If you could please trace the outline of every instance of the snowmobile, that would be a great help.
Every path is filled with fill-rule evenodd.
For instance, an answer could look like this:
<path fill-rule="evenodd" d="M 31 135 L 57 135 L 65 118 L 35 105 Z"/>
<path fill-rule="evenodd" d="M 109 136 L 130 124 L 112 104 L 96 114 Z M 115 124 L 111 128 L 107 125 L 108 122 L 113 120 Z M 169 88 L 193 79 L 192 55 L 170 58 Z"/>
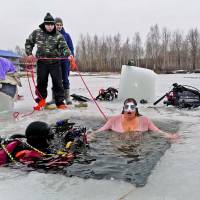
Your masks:
<path fill-rule="evenodd" d="M 118 90 L 112 87 L 107 88 L 106 90 L 104 89 L 100 89 L 99 92 L 98 96 L 95 98 L 96 100 L 107 101 L 111 101 L 118 97 Z"/>
<path fill-rule="evenodd" d="M 173 86 L 172 90 L 171 90 L 164 95 L 155 102 L 154 101 L 154 106 L 166 97 L 168 99 L 162 103 L 166 104 L 167 106 L 171 105 L 174 106 L 178 108 L 195 108 L 200 106 L 200 92 L 197 88 L 187 85 L 180 85 L 176 83 L 175 83 L 171 86 Z"/>

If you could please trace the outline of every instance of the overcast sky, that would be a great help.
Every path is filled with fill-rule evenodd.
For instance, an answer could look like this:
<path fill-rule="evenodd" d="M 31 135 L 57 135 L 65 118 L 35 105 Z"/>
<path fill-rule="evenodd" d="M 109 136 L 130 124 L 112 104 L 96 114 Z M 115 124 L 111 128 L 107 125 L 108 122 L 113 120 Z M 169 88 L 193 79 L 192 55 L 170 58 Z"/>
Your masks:
<path fill-rule="evenodd" d="M 1 24 L 0 39 L 0 49 L 13 49 L 17 44 L 24 48 L 24 43 L 27 36 L 42 22 L 44 17 L 47 12 L 50 12 L 54 17 L 58 16 L 63 18 L 65 30 L 69 32 L 76 46 L 79 37 L 81 33 L 85 34 L 88 33 L 92 35 L 96 34 L 100 36 L 105 35 L 113 35 L 119 32 L 123 38 L 129 37 L 131 38 L 135 32 L 140 32 L 142 37 L 144 38 L 148 32 L 151 25 L 158 24 L 160 28 L 165 26 L 172 30 L 180 29 L 182 31 L 186 32 L 191 28 L 200 28 L 200 0 L 70 0 L 8 0 L 0 0 L 0 20 Z"/>

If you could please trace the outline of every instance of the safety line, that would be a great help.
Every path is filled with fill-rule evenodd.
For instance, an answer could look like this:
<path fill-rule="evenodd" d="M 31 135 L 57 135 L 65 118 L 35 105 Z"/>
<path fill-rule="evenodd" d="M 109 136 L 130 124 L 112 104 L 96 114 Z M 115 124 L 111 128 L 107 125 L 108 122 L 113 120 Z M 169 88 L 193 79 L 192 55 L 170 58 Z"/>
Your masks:
<path fill-rule="evenodd" d="M 74 62 L 75 66 L 74 66 L 80 77 L 88 92 L 96 106 L 107 122 L 107 120 L 108 120 L 106 116 L 96 101 L 87 85 L 81 74 L 80 70 L 79 70 L 77 65 L 74 59 Z M 35 59 L 34 60 L 33 58 L 31 63 L 26 61 L 28 60 L 26 58 L 25 60 L 26 62 L 25 63 L 21 63 L 21 64 L 34 66 L 36 64 L 36 60 L 68 60 L 68 57 L 56 58 L 50 58 L 40 57 Z M 32 68 L 32 72 L 31 70 L 32 78 L 33 82 L 38 96 L 40 95 L 41 96 L 38 90 L 37 89 L 37 88 L 34 81 L 34 77 L 33 66 Z M 32 91 L 30 85 L 29 83 L 29 86 L 32 94 Z M 32 95 L 33 97 L 33 94 Z"/>

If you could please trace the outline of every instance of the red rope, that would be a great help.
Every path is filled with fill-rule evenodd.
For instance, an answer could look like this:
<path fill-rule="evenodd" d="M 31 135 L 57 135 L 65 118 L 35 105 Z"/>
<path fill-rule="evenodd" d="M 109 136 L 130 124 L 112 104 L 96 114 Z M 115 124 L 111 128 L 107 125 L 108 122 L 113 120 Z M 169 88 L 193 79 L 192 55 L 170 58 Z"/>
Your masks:
<path fill-rule="evenodd" d="M 82 76 L 79 70 L 77 65 L 76 65 L 75 61 L 73 61 L 76 66 L 75 66 L 78 73 L 82 81 L 91 97 L 93 101 L 97 107 L 100 112 L 107 121 L 107 118 L 103 111 L 102 111 L 100 107 L 96 101 L 87 85 Z M 50 58 L 40 57 L 36 59 L 39 60 L 67 60 L 68 58 L 69 57 L 57 58 Z M 39 94 L 41 98 L 41 96 L 35 84 L 34 77 L 33 66 L 32 68 L 32 73 L 31 71 L 32 77 L 32 78 L 36 91 L 39 97 Z M 28 63 L 24 62 L 26 63 L 20 63 L 22 64 L 34 66 L 37 63 Z M 29 83 L 30 90 L 32 91 L 30 85 Z"/>
<path fill-rule="evenodd" d="M 35 100 L 34 97 L 31 87 L 29 76 L 28 72 L 30 72 L 28 69 L 28 65 L 26 68 L 28 82 L 29 84 L 29 88 L 33 99 Z"/>
<path fill-rule="evenodd" d="M 103 111 L 102 111 L 100 107 L 96 101 L 88 87 L 81 74 L 78 68 L 78 66 L 76 66 L 77 71 L 83 82 L 85 86 L 91 97 L 93 101 L 96 105 L 98 109 L 103 116 L 106 120 L 107 121 L 108 120 L 106 116 Z"/>
<path fill-rule="evenodd" d="M 37 95 L 40 99 L 44 99 L 43 98 L 38 89 L 37 88 L 34 78 L 34 67 L 33 64 L 31 69 L 33 70 L 31 70 L 32 80 L 34 85 L 35 91 Z M 34 98 L 34 100 L 35 100 L 35 99 Z"/>
<path fill-rule="evenodd" d="M 30 65 L 32 66 L 28 66 L 26 67 L 28 82 L 29 82 L 29 86 L 34 102 L 35 100 L 35 99 L 32 91 L 30 82 L 28 72 L 32 73 L 31 74 L 32 80 L 35 90 L 35 91 L 37 95 L 40 99 L 44 99 L 43 98 L 40 93 L 38 89 L 37 88 L 34 78 L 34 65 Z"/>
<path fill-rule="evenodd" d="M 35 86 L 34 76 L 33 65 L 29 66 L 26 66 L 27 78 L 28 78 L 29 88 L 33 99 L 35 102 L 35 100 L 31 86 L 31 85 L 28 72 L 31 72 L 32 80 L 35 88 L 40 96 L 41 96 L 38 90 L 37 89 L 36 84 Z M 25 114 L 21 113 L 23 115 L 20 117 L 24 117 L 32 115 L 35 111 L 35 109 L 34 109 L 30 112 Z M 13 117 L 17 119 L 18 117 L 19 119 L 20 113 L 21 112 L 14 112 L 13 115 Z M 28 68 L 31 67 L 30 69 Z"/>
<path fill-rule="evenodd" d="M 32 115 L 35 111 L 34 109 L 30 112 L 25 114 L 21 113 L 21 117 L 24 117 Z M 13 112 L 13 117 L 17 119 L 19 118 L 20 114 L 19 112 Z"/>

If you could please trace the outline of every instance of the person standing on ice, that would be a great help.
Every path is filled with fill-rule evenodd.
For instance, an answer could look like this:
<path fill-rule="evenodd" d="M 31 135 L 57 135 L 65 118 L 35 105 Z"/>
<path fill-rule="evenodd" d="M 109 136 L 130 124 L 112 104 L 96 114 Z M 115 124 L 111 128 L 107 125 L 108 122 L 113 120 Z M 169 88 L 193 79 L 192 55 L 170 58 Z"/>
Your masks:
<path fill-rule="evenodd" d="M 73 103 L 70 100 L 70 85 L 69 81 L 70 67 L 70 61 L 66 59 L 67 60 L 61 60 L 62 78 L 63 85 L 64 89 L 64 93 L 65 103 L 68 105 Z M 74 56 L 74 48 L 72 40 L 69 34 L 66 32 L 65 31 L 63 27 L 63 22 L 61 18 L 57 17 L 56 19 L 55 17 L 55 23 L 57 31 L 59 31 L 63 36 L 73 56 Z M 53 89 L 52 92 L 52 99 L 48 104 L 56 103 L 55 102 L 55 97 Z"/>
<path fill-rule="evenodd" d="M 58 109 L 65 109 L 66 107 L 64 101 L 64 90 L 62 82 L 62 74 L 60 60 L 56 60 L 53 58 L 62 57 L 66 57 L 73 58 L 71 54 L 70 50 L 65 41 L 62 35 L 56 30 L 54 17 L 52 17 L 50 13 L 47 13 L 42 24 L 39 25 L 39 29 L 34 30 L 31 34 L 26 40 L 25 45 L 25 50 L 28 57 L 27 60 L 33 60 L 34 58 L 32 51 L 34 46 L 37 45 L 36 57 L 38 58 L 37 65 L 37 84 L 38 96 L 37 101 L 39 106 L 41 101 L 46 99 L 47 95 L 48 77 L 50 73 L 52 79 L 53 89 L 55 96 L 55 103 Z M 39 58 L 49 58 L 47 60 L 43 60 Z"/>

